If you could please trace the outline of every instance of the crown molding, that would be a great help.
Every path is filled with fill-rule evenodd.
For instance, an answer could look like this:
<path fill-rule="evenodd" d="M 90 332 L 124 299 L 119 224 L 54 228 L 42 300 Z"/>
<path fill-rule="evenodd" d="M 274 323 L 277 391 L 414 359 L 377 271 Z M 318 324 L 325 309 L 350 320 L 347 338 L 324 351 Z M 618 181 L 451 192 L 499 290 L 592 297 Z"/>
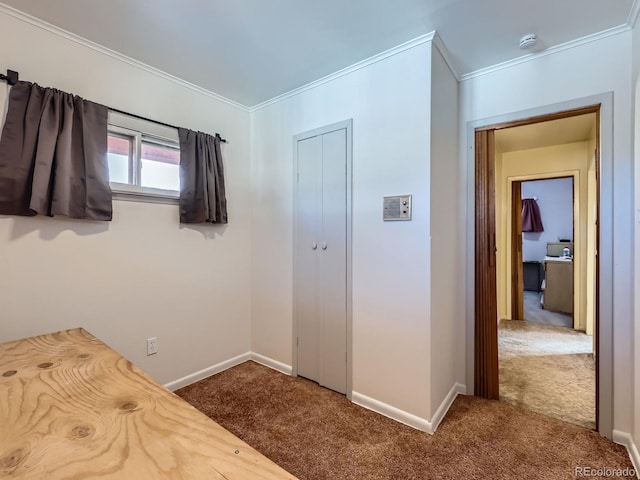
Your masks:
<path fill-rule="evenodd" d="M 630 31 L 631 29 L 628 24 L 618 26 L 555 46 L 536 53 L 529 54 L 510 60 L 468 73 L 460 76 L 460 81 L 464 81 L 515 66 L 533 60 L 577 47 Z"/>
<path fill-rule="evenodd" d="M 634 0 L 626 23 L 632 30 L 634 28 L 640 13 L 640 0 Z"/>
<path fill-rule="evenodd" d="M 437 34 L 434 30 L 430 33 L 423 35 L 387 50 L 344 68 L 326 76 L 280 95 L 254 106 L 250 108 L 250 112 L 254 112 L 322 85 L 366 67 L 413 48 L 420 45 L 433 41 Z"/>
<path fill-rule="evenodd" d="M 118 52 L 101 45 L 49 23 L 13 8 L 0 2 L 0 12 L 31 25 L 93 50 L 134 67 L 140 69 L 176 84 L 244 111 L 249 112 L 250 108 L 245 105 L 239 103 L 194 84 Z"/>
<path fill-rule="evenodd" d="M 437 32 L 434 32 L 433 43 L 442 56 L 451 72 L 458 82 L 460 82 L 461 77 L 453 66 L 453 62 L 450 54 L 446 46 Z"/>

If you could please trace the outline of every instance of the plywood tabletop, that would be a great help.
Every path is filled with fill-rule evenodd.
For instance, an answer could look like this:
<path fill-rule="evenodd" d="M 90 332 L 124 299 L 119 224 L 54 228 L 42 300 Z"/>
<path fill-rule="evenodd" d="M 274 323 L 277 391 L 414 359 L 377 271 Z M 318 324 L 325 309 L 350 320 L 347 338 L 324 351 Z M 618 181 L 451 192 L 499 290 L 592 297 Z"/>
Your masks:
<path fill-rule="evenodd" d="M 190 405 L 157 383 L 134 365 L 82 328 L 0 344 L 0 479 L 48 480 L 67 479 L 178 479 L 182 480 L 251 479 L 273 480 L 295 478 Z"/>

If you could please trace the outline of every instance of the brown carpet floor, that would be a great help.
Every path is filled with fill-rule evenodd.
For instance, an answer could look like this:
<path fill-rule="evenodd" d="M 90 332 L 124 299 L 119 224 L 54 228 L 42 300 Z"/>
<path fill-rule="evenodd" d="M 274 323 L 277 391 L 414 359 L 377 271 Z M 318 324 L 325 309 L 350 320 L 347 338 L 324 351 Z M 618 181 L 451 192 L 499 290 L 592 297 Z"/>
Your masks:
<path fill-rule="evenodd" d="M 591 431 L 500 402 L 465 396 L 458 396 L 435 434 L 429 435 L 401 424 L 351 403 L 345 397 L 301 378 L 293 378 L 252 362 L 247 362 L 175 392 L 217 422 L 302 480 L 345 479 L 355 480 L 500 479 L 574 479 L 576 467 L 632 469 L 626 449 Z"/>

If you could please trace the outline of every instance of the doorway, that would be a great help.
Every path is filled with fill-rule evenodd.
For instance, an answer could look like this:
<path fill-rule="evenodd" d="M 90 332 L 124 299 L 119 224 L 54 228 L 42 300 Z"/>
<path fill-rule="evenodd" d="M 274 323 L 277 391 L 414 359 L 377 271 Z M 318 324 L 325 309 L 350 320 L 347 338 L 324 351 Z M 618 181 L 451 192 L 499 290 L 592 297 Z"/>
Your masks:
<path fill-rule="evenodd" d="M 592 115 L 595 126 L 593 156 L 594 173 L 595 217 L 599 216 L 601 187 L 598 180 L 600 165 L 600 122 L 601 104 L 585 107 L 484 126 L 475 129 L 475 183 L 474 187 L 475 221 L 475 263 L 474 352 L 474 387 L 476 395 L 496 399 L 500 398 L 500 385 L 498 372 L 498 322 L 501 318 L 522 320 L 524 303 L 519 293 L 524 281 L 522 250 L 510 245 L 519 234 L 515 211 L 504 208 L 505 204 L 514 204 L 522 198 L 518 191 L 522 180 L 534 179 L 540 168 L 540 161 L 533 162 L 530 171 L 518 176 L 514 175 L 504 184 L 496 183 L 496 178 L 505 178 L 504 166 L 496 163 L 496 158 L 507 150 L 496 141 L 496 136 L 508 130 L 515 131 L 517 127 L 532 126 L 556 125 L 541 138 L 548 142 L 558 141 L 550 137 L 566 134 L 567 129 L 557 127 L 557 122 Z M 593 333 L 599 333 L 600 309 L 598 283 L 601 259 L 592 261 L 593 289 L 587 291 L 586 282 L 582 277 L 586 275 L 586 235 L 580 235 L 580 244 L 576 243 L 576 254 L 581 262 L 579 288 L 575 296 L 578 307 L 571 312 L 576 326 L 584 328 L 586 323 L 585 316 L 589 308 L 593 315 Z M 598 365 L 601 355 L 596 355 L 595 389 L 596 413 L 600 397 Z M 546 176 L 569 176 L 571 168 L 564 165 Z M 502 273 L 503 277 L 508 271 L 509 285 L 496 286 L 497 276 Z M 599 225 L 595 223 L 593 240 L 596 252 L 600 236 Z M 589 178 L 585 171 L 577 174 L 586 189 Z M 607 388 L 607 421 L 604 428 L 607 432 L 610 415 L 609 393 Z M 598 354 L 598 343 L 599 335 L 594 335 L 595 350 Z M 605 362 L 610 361 L 611 351 L 606 349 Z M 592 303 L 590 307 L 584 305 L 588 298 Z M 572 139 L 572 143 L 585 139 Z M 596 424 L 599 429 L 601 425 L 596 419 Z"/>
<path fill-rule="evenodd" d="M 585 210 L 595 210 L 594 192 L 580 188 L 580 173 L 584 177 L 594 159 L 593 155 L 582 163 L 582 171 L 576 170 L 572 176 L 558 176 L 550 170 L 543 176 L 511 177 L 507 179 L 511 186 L 511 247 L 507 246 L 511 254 L 511 317 L 501 315 L 498 330 L 500 401 L 591 429 L 595 429 L 595 367 L 593 325 L 593 308 L 587 308 L 594 298 L 594 294 L 584 294 L 593 290 L 593 276 L 586 275 L 595 260 L 595 251 L 587 234 L 590 224 Z M 534 149 L 536 157 L 556 158 L 584 151 L 584 141 L 570 144 Z M 588 144 L 594 145 L 593 136 L 595 117 L 592 122 L 585 122 L 584 136 Z M 520 161 L 527 155 L 526 150 L 508 157 Z M 509 280 L 498 276 L 498 284 Z"/>
<path fill-rule="evenodd" d="M 293 310 L 294 354 L 293 376 L 302 376 L 330 389 L 349 396 L 351 390 L 351 145 L 351 120 L 294 136 L 294 207 Z"/>
<path fill-rule="evenodd" d="M 580 203 L 575 201 L 575 187 L 579 180 L 579 170 L 575 170 L 572 176 L 555 176 L 554 172 L 531 176 L 508 177 L 507 181 L 511 186 L 511 200 L 510 209 L 511 225 L 510 249 L 511 283 L 510 288 L 511 320 L 527 320 L 539 323 L 574 328 L 574 318 L 578 318 L 585 309 L 581 304 L 582 296 L 574 294 L 580 287 L 581 270 L 573 268 L 573 262 L 581 260 L 575 256 L 575 224 L 580 221 Z M 546 289 L 546 261 L 563 262 L 566 266 L 563 271 L 566 281 L 560 286 L 552 274 L 552 288 Z M 593 247 L 588 244 L 586 255 L 594 257 Z M 553 264 L 549 263 L 549 268 L 558 270 Z M 576 330 L 581 328 L 576 321 Z"/>
<path fill-rule="evenodd" d="M 573 265 L 581 260 L 575 255 L 575 221 L 578 216 L 574 214 L 576 203 L 574 199 L 575 182 L 573 176 L 512 181 L 513 188 L 519 190 L 521 197 L 517 203 L 512 203 L 513 215 L 523 211 L 516 231 L 517 239 L 512 238 L 512 249 L 517 248 L 520 252 L 518 264 L 512 265 L 512 271 L 518 279 L 516 292 L 512 284 L 512 304 L 522 305 L 522 314 L 511 320 L 521 320 L 569 328 L 574 328 L 574 317 L 578 316 L 574 304 L 578 297 L 575 293 L 577 286 L 574 276 L 577 272 Z M 537 223 L 531 221 L 536 211 L 539 219 Z M 513 246 L 514 240 L 518 241 L 518 247 Z"/>

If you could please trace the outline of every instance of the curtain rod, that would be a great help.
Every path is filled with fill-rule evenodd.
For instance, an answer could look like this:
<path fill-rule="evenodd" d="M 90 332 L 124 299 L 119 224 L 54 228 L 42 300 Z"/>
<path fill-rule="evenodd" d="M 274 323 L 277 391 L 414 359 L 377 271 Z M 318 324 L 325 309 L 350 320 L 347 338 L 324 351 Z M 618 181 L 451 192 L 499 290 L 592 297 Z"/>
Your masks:
<path fill-rule="evenodd" d="M 147 121 L 161 125 L 171 128 L 178 129 L 179 127 L 169 124 L 127 112 L 113 108 L 107 107 L 110 110 L 114 112 L 130 116 L 138 119 Z M 10 85 L 14 85 L 18 82 L 19 78 L 19 73 L 15 71 L 11 70 L 7 70 L 7 75 L 0 74 L 0 81 L 6 81 Z M 226 139 L 223 138 L 217 133 L 214 135 L 219 138 L 220 142 L 227 143 Z"/>
<path fill-rule="evenodd" d="M 164 126 L 171 128 L 178 129 L 179 127 L 166 123 L 148 118 L 121 110 L 109 107 L 107 107 L 110 111 L 118 113 L 136 118 L 142 120 L 147 121 Z M 218 132 L 214 135 L 219 138 L 220 142 L 227 143 L 226 139 L 222 138 Z"/>

